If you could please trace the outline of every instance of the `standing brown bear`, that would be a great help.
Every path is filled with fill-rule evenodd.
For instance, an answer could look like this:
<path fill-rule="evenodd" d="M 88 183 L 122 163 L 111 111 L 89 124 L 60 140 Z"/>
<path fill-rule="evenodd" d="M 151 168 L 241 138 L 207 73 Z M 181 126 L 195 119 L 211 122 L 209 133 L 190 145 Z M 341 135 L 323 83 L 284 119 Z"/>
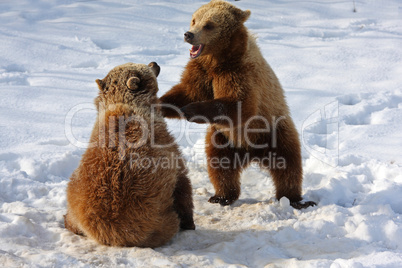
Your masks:
<path fill-rule="evenodd" d="M 119 246 L 158 247 L 169 241 L 179 229 L 194 229 L 192 191 L 185 166 L 178 148 L 172 136 L 168 133 L 166 124 L 160 110 L 154 109 L 158 101 L 156 96 L 158 89 L 156 78 L 161 68 L 154 62 L 149 65 L 128 63 L 115 68 L 102 80 L 97 80 L 100 91 L 95 103 L 98 109 L 98 116 L 90 140 L 90 145 L 84 154 L 78 168 L 73 173 L 67 188 L 67 199 L 68 209 L 65 218 L 65 226 L 74 233 L 85 235 L 104 245 Z"/>
<path fill-rule="evenodd" d="M 206 137 L 206 150 L 209 176 L 216 192 L 209 202 L 228 206 L 240 197 L 240 174 L 251 162 L 257 162 L 261 167 L 270 171 L 276 188 L 276 198 L 287 197 L 290 201 L 292 206 L 299 209 L 314 205 L 314 201 L 302 203 L 302 170 L 301 147 L 295 126 L 291 118 L 282 87 L 273 71 L 263 57 L 254 38 L 243 24 L 250 15 L 250 10 L 242 11 L 226 1 L 214 0 L 200 8 L 193 14 L 189 31 L 184 34 L 185 41 L 193 45 L 190 54 L 191 59 L 188 63 L 182 75 L 181 82 L 160 98 L 163 113 L 166 118 L 180 118 L 184 115 L 187 120 L 198 123 L 210 123 Z"/>

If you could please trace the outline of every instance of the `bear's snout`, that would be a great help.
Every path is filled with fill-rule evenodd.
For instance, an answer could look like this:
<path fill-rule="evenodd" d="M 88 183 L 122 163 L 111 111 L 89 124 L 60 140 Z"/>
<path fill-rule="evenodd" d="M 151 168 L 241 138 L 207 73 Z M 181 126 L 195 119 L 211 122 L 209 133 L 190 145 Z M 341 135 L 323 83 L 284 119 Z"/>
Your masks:
<path fill-rule="evenodd" d="M 186 42 L 191 42 L 193 40 L 194 36 L 194 34 L 192 32 L 188 31 L 185 33 L 184 34 L 184 38 Z"/>

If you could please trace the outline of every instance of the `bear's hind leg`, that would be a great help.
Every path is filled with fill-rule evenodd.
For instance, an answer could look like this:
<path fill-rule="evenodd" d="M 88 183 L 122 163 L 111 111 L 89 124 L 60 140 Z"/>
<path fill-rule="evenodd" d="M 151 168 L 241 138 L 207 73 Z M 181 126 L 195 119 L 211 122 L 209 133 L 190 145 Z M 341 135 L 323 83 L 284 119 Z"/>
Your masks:
<path fill-rule="evenodd" d="M 216 194 L 209 199 L 209 203 L 218 203 L 223 206 L 230 205 L 239 198 L 241 189 L 240 178 L 241 172 L 244 167 L 248 165 L 249 160 L 245 158 L 245 154 L 243 151 L 228 144 L 228 140 L 222 133 L 216 132 L 210 129 L 207 135 L 207 146 L 206 150 L 207 158 L 207 167 L 210 180 L 214 187 Z M 221 146 L 226 144 L 227 146 Z"/>
<path fill-rule="evenodd" d="M 289 124 L 287 127 L 280 126 L 277 130 L 277 140 L 274 144 L 271 152 L 276 153 L 272 163 L 281 163 L 281 165 L 271 165 L 269 168 L 271 174 L 276 188 L 276 197 L 279 201 L 283 196 L 287 197 L 290 201 L 291 206 L 297 209 L 307 208 L 307 207 L 316 205 L 316 202 L 309 201 L 301 204 L 302 196 L 302 183 L 303 177 L 301 153 L 301 148 L 296 129 Z"/>
<path fill-rule="evenodd" d="M 195 225 L 193 219 L 193 208 L 192 189 L 191 182 L 187 176 L 187 172 L 184 166 L 184 162 L 181 162 L 181 171 L 178 177 L 174 192 L 174 206 L 177 213 L 180 219 L 180 228 L 184 230 L 195 230 Z"/>

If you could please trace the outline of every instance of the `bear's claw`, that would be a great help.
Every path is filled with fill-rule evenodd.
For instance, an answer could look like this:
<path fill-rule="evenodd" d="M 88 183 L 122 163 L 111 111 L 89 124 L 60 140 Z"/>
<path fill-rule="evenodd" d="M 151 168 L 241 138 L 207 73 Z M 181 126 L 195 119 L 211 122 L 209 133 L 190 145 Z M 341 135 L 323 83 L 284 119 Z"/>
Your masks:
<path fill-rule="evenodd" d="M 290 204 L 292 207 L 301 210 L 299 209 L 304 209 L 311 206 L 317 206 L 317 204 L 315 202 L 311 201 L 307 201 L 303 203 L 299 202 L 290 202 Z"/>
<path fill-rule="evenodd" d="M 218 196 L 212 196 L 208 201 L 208 202 L 213 203 L 218 203 L 223 206 L 231 205 L 235 200 L 230 200 L 226 198 Z"/>

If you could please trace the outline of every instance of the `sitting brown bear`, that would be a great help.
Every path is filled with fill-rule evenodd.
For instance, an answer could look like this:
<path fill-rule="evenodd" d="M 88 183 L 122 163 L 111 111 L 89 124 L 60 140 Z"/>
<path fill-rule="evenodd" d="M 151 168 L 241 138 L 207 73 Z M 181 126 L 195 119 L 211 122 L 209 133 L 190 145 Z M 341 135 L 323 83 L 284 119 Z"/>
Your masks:
<path fill-rule="evenodd" d="M 156 78 L 161 68 L 154 62 L 148 65 L 128 63 L 115 68 L 102 80 L 96 80 L 100 90 L 95 102 L 98 109 L 98 116 L 90 140 L 90 145 L 84 154 L 78 168 L 73 173 L 67 188 L 67 200 L 68 208 L 65 217 L 65 227 L 75 233 L 87 236 L 105 245 L 120 246 L 158 247 L 169 241 L 180 229 L 195 229 L 193 218 L 192 190 L 185 165 L 176 143 L 168 131 L 160 110 L 154 108 L 158 100 L 156 96 L 158 89 Z"/>

